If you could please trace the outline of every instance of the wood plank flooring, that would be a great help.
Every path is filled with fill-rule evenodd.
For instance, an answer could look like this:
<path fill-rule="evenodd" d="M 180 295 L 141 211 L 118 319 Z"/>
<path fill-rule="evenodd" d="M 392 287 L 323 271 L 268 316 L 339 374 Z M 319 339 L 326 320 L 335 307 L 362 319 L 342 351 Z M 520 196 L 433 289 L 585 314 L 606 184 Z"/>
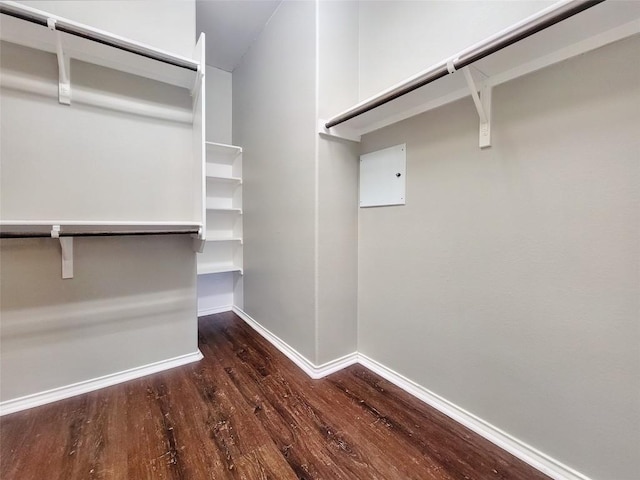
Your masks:
<path fill-rule="evenodd" d="M 208 316 L 200 320 L 199 343 L 205 358 L 200 362 L 59 402 L 0 418 L 0 476 L 3 480 L 144 479 L 274 479 L 416 479 L 427 480 L 472 479 L 549 479 L 540 473 L 359 365 L 353 366 L 321 380 L 312 380 L 232 313 Z"/>

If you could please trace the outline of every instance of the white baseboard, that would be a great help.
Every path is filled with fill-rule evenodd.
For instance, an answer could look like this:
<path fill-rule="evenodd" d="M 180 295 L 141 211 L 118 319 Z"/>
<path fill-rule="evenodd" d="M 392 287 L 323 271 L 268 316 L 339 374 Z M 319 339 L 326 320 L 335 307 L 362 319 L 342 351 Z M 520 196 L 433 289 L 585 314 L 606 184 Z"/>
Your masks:
<path fill-rule="evenodd" d="M 233 310 L 242 320 L 292 361 L 310 377 L 314 379 L 319 379 L 353 364 L 357 363 L 357 353 L 355 352 L 318 366 L 314 364 L 305 357 L 274 334 L 260 325 L 260 324 L 240 308 L 234 306 Z"/>
<path fill-rule="evenodd" d="M 221 313 L 232 311 L 233 307 L 232 305 L 226 305 L 228 306 L 214 307 L 208 308 L 198 309 L 198 314 L 197 312 L 198 317 L 206 316 Z"/>
<path fill-rule="evenodd" d="M 358 353 L 358 363 L 444 414 L 545 474 L 556 480 L 590 480 L 588 477 L 516 438 L 429 390 L 361 353 Z"/>
<path fill-rule="evenodd" d="M 356 352 L 319 366 L 315 365 L 281 339 L 263 327 L 255 320 L 243 311 L 234 306 L 233 311 L 258 333 L 291 360 L 311 378 L 318 379 L 347 367 L 353 364 L 358 363 L 384 378 L 400 388 L 478 434 L 484 438 L 555 480 L 590 480 L 588 477 L 509 434 L 469 412 L 365 355 Z"/>
<path fill-rule="evenodd" d="M 203 359 L 203 355 L 198 349 L 196 352 L 153 363 L 119 372 L 57 388 L 5 401 L 0 403 L 0 416 L 24 410 L 100 389 L 180 366 Z"/>

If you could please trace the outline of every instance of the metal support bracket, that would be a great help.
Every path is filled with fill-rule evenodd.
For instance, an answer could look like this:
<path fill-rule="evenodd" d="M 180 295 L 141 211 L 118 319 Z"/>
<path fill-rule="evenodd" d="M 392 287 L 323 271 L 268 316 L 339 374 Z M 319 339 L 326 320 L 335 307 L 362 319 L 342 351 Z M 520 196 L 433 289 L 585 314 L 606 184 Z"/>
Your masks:
<path fill-rule="evenodd" d="M 64 279 L 69 279 L 74 277 L 73 269 L 73 237 L 60 237 L 61 228 L 60 225 L 52 225 L 51 237 L 59 240 L 61 248 L 62 277 Z"/>
<path fill-rule="evenodd" d="M 56 50 L 59 72 L 59 101 L 61 104 L 70 105 L 71 101 L 70 73 L 70 62 L 69 57 L 64 54 L 62 43 L 61 33 L 56 30 L 56 20 L 52 18 L 47 18 L 47 27 L 55 34 Z"/>
<path fill-rule="evenodd" d="M 491 146 L 491 101 L 492 87 L 486 81 L 486 77 L 482 73 L 478 71 L 484 78 L 479 89 L 478 88 L 469 67 L 464 67 L 462 71 L 464 75 L 480 120 L 479 137 L 479 144 L 480 148 L 486 148 Z"/>

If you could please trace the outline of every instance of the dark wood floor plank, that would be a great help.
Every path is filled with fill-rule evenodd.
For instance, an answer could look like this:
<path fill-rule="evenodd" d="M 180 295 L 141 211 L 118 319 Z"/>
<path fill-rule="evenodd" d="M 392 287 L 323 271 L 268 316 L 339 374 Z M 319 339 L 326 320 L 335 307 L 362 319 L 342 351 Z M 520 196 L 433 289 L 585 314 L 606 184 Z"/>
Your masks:
<path fill-rule="evenodd" d="M 155 390 L 153 384 L 162 374 L 158 374 L 127 384 L 127 437 L 131 440 L 127 441 L 127 478 L 152 478 L 173 480 L 180 477 L 175 474 L 175 460 L 167 434 L 168 425 L 158 402 L 158 394 Z"/>
<path fill-rule="evenodd" d="M 284 403 L 278 397 L 285 399 L 284 406 L 291 404 L 288 423 L 296 424 L 295 418 L 299 417 L 305 420 L 303 427 L 314 435 L 306 434 L 299 443 L 310 443 L 310 439 L 316 439 L 321 443 L 305 447 L 327 456 L 329 461 L 322 462 L 320 468 L 314 464 L 307 473 L 312 478 L 327 478 L 329 474 L 321 467 L 325 464 L 332 464 L 332 473 L 335 478 L 362 478 L 447 479 L 439 465 L 433 462 L 425 462 L 423 452 L 410 445 L 403 445 L 403 455 L 411 461 L 399 463 L 388 462 L 386 449 L 397 446 L 396 432 L 388 431 L 387 425 L 376 422 L 371 424 L 357 418 L 358 409 L 352 410 L 350 417 L 356 420 L 345 427 L 345 422 L 349 417 L 344 409 L 349 407 L 343 402 L 336 402 L 341 406 L 335 419 L 330 418 L 336 404 L 335 391 L 325 382 L 315 382 L 305 376 L 282 376 L 279 372 L 291 370 L 291 361 L 280 355 L 271 355 L 267 352 L 272 347 L 261 338 L 251 334 L 246 325 L 235 322 L 227 327 L 217 326 L 224 334 L 216 336 L 218 348 L 224 348 L 225 339 L 245 367 L 246 373 L 253 376 L 253 381 L 239 382 L 246 385 L 262 385 L 261 395 L 267 397 L 275 395 L 273 403 Z M 289 448 L 289 455 L 305 445 L 292 444 Z M 297 393 L 310 391 L 311 395 Z M 361 453 L 361 446 L 367 446 Z M 367 439 L 363 443 L 360 438 Z"/>
<path fill-rule="evenodd" d="M 241 478 L 249 480 L 296 480 L 298 478 L 274 446 L 266 446 L 256 449 L 239 460 L 239 470 L 242 474 Z"/>
<path fill-rule="evenodd" d="M 166 419 L 166 428 L 170 428 L 171 435 L 167 442 L 167 455 L 172 463 L 176 466 L 174 478 L 230 479 L 234 477 L 227 472 L 226 461 L 216 443 L 210 427 L 211 423 L 208 404 L 202 402 L 203 398 L 194 380 L 198 377 L 197 371 L 198 367 L 189 367 L 182 369 L 175 369 L 167 373 L 162 379 L 162 384 L 156 383 L 155 390 L 162 393 L 161 410 Z M 209 469 L 202 469 L 202 465 L 207 465 Z"/>
<path fill-rule="evenodd" d="M 304 376 L 284 376 L 279 371 L 293 368 L 289 360 L 279 355 L 269 355 L 268 351 L 271 347 L 262 339 L 253 335 L 249 332 L 236 331 L 223 336 L 234 346 L 234 350 L 245 368 L 238 368 L 237 373 L 243 371 L 249 375 L 253 372 L 259 372 L 259 378 L 254 378 L 254 382 L 239 382 L 245 385 L 256 385 L 260 388 L 256 395 L 264 398 L 266 406 L 265 413 L 276 408 L 285 425 L 290 425 L 304 435 L 296 434 L 292 430 L 290 437 L 280 441 L 281 448 L 285 448 L 290 462 L 298 450 L 314 452 L 319 461 L 307 466 L 307 474 L 314 478 L 389 478 L 389 470 L 395 470 L 395 466 L 384 461 L 384 453 L 375 446 L 370 447 L 365 454 L 359 450 L 361 442 L 352 439 L 348 433 L 341 431 L 341 420 L 331 421 L 328 413 L 335 405 L 324 405 L 322 409 L 313 405 L 319 393 L 313 388 L 324 389 L 323 385 Z M 231 328 L 238 329 L 248 328 L 244 325 L 235 323 Z M 237 340 L 247 338 L 254 341 L 247 343 L 238 343 Z M 270 359 L 261 364 L 263 358 Z"/>
<path fill-rule="evenodd" d="M 475 474 L 482 478 L 503 478 L 499 456 L 484 456 L 486 449 L 490 444 L 484 439 L 458 424 L 454 424 L 441 413 L 432 411 L 427 415 L 422 404 L 386 381 L 359 366 L 353 366 L 331 379 L 332 383 L 347 396 L 353 399 L 361 409 L 363 414 L 393 430 L 398 443 L 418 449 L 422 457 L 438 467 L 441 475 L 447 473 L 453 478 L 472 478 Z M 509 478 L 518 478 L 515 470 L 510 473 Z M 529 472 L 527 478 L 532 478 Z"/>
<path fill-rule="evenodd" d="M 200 319 L 199 344 L 205 358 L 200 362 L 30 410 L 0 418 L 0 476 L 3 480 L 46 479 L 76 479 L 259 480 L 330 479 L 439 480 L 486 479 L 541 480 L 549 478 L 359 365 L 353 366 L 320 380 L 311 380 L 287 358 L 230 312 Z"/>
<path fill-rule="evenodd" d="M 273 352 L 263 351 L 261 357 L 255 356 L 255 351 L 262 349 L 254 345 L 256 337 L 247 335 L 238 329 L 237 321 L 227 326 L 217 325 L 219 333 L 216 337 L 215 344 L 209 347 L 226 352 L 225 359 L 234 359 L 224 371 L 242 393 L 248 404 L 253 405 L 253 414 L 261 423 L 295 474 L 297 478 L 313 479 L 322 477 L 323 473 L 327 474 L 325 465 L 335 465 L 330 473 L 335 478 L 352 478 L 329 458 L 324 451 L 324 446 L 317 437 L 309 434 L 311 428 L 304 418 L 300 418 L 290 407 L 297 402 L 291 392 L 274 389 L 270 379 L 270 361 Z"/>

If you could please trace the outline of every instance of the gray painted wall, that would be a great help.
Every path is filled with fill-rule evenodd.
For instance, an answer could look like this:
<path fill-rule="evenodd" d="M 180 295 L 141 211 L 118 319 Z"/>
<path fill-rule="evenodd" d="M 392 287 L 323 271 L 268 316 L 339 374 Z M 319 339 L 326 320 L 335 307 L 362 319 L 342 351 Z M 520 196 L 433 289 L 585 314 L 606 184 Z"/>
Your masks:
<path fill-rule="evenodd" d="M 279 7 L 262 33 L 233 73 L 233 143 L 243 146 L 244 306 L 247 313 L 307 358 L 315 359 L 315 136 L 315 6 L 313 2 L 284 2 Z"/>
<path fill-rule="evenodd" d="M 174 53 L 192 58 L 196 38 L 195 13 L 195 0 L 152 0 L 102 0 L 18 0 L 19 3 L 82 23 Z"/>
<path fill-rule="evenodd" d="M 359 1 L 359 51 L 360 99 L 365 99 L 423 70 L 500 31 L 556 2 L 552 0 L 493 0 L 489 1 L 443 0 L 424 0 L 418 1 L 396 0 Z"/>
<path fill-rule="evenodd" d="M 357 351 L 357 210 L 358 155 L 359 147 L 356 143 L 341 141 L 316 135 L 317 147 L 317 186 L 318 190 L 317 209 L 317 273 L 318 277 L 317 306 L 317 352 L 316 363 L 321 364 Z M 320 1 L 317 10 L 318 20 L 317 117 L 324 120 L 358 102 L 358 2 L 343 1 L 339 2 Z"/>
<path fill-rule="evenodd" d="M 207 104 L 206 113 L 206 140 L 219 143 L 232 144 L 232 74 L 211 66 L 206 66 L 206 100 Z"/>
<path fill-rule="evenodd" d="M 478 148 L 478 120 L 471 99 L 465 99 L 363 137 L 362 153 L 407 142 L 407 206 L 359 210 L 359 351 L 592 478 L 630 480 L 640 475 L 637 451 L 640 444 L 640 182 L 640 64 L 636 61 L 640 40 L 637 36 L 497 87 L 493 97 L 493 146 L 485 151 Z"/>
<path fill-rule="evenodd" d="M 316 365 L 356 351 L 357 263 L 357 147 L 352 144 L 319 138 L 315 131 L 318 115 L 328 115 L 357 101 L 358 11 L 355 2 L 285 2 L 281 4 L 265 29 L 233 73 L 233 142 L 243 146 L 244 264 L 244 306 L 248 314 Z"/>
<path fill-rule="evenodd" d="M 60 279 L 60 246 L 53 240 L 3 240 L 0 245 L 1 347 L 2 401 L 75 383 L 195 352 L 197 348 L 195 258 L 189 237 L 75 239 L 73 280 Z M 78 105 L 62 106 L 55 99 L 1 90 L 2 155 L 2 218 L 55 216 L 87 220 L 185 220 L 193 219 L 197 192 L 193 190 L 191 127 Z M 195 40 L 194 1 L 182 2 L 122 2 L 117 9 L 112 2 L 32 2 L 31 5 L 190 56 Z M 77 63 L 72 64 L 72 84 L 85 82 L 84 86 L 168 104 L 173 108 L 190 108 L 189 94 L 177 95 L 156 83 Z M 40 69 L 38 78 L 58 84 L 54 55 L 22 51 L 18 57 L 24 70 Z M 4 68 L 11 52 L 5 46 L 2 50 Z M 22 189 L 23 202 L 18 201 Z"/>
<path fill-rule="evenodd" d="M 8 400 L 119 372 L 197 351 L 195 297 L 195 260 L 189 237 L 177 236 L 144 241 L 131 237 L 109 238 L 77 238 L 74 242 L 74 279 L 60 280 L 60 246 L 50 239 L 4 240 L 0 242 L 1 261 L 0 296 L 2 303 L 0 332 L 1 350 L 2 401 Z"/>

